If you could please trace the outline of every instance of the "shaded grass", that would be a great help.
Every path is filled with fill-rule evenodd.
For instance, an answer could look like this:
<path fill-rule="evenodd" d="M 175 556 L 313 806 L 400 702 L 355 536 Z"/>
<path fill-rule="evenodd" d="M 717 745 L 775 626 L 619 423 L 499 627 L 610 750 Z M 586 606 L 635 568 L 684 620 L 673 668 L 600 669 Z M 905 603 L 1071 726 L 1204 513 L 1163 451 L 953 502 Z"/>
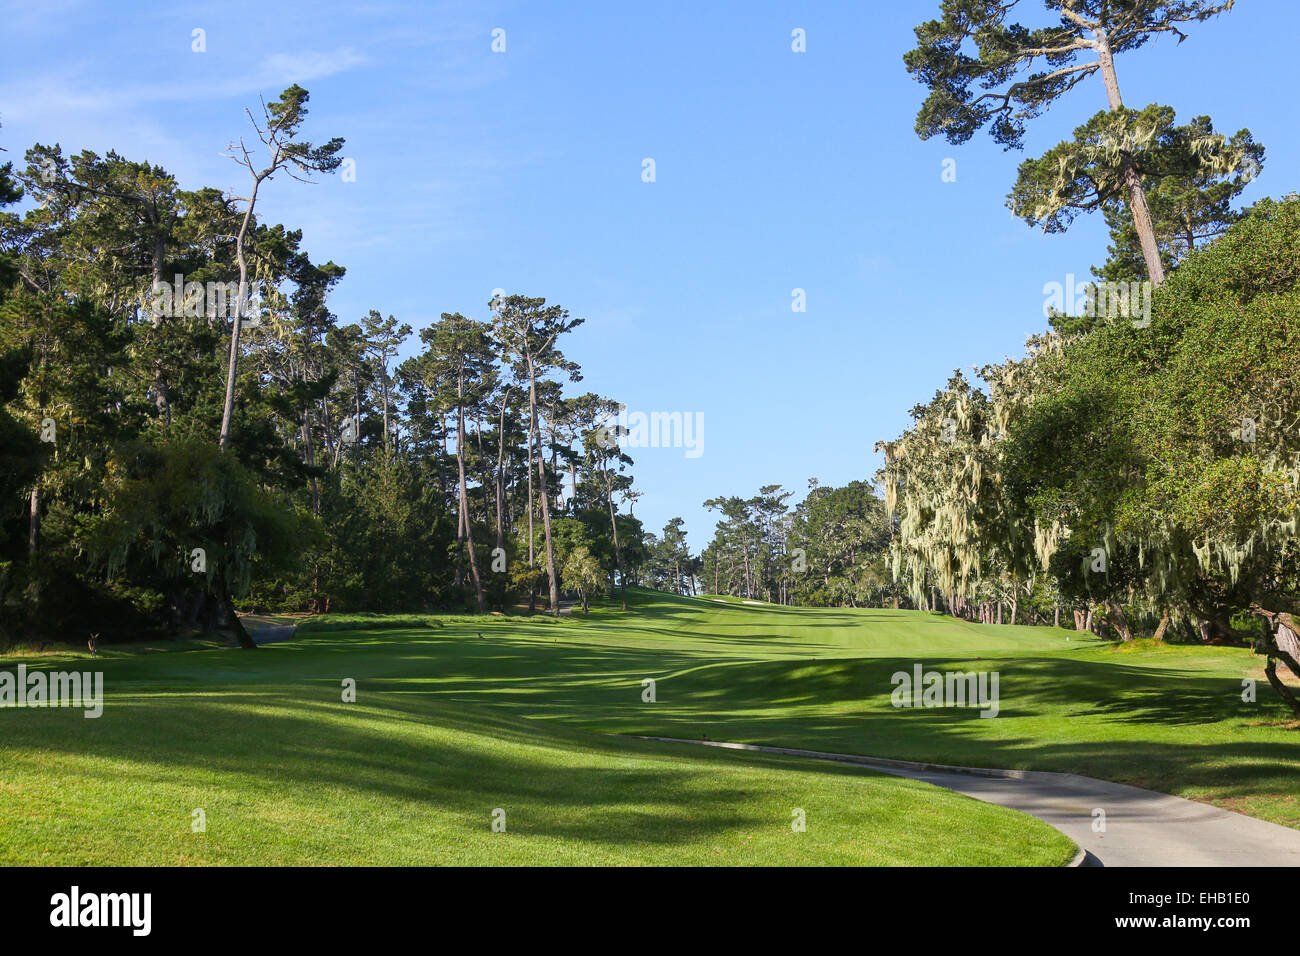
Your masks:
<path fill-rule="evenodd" d="M 328 684 L 280 685 L 238 678 L 224 685 L 210 681 L 203 690 L 118 687 L 100 720 L 86 720 L 78 711 L 25 709 L 5 711 L 0 780 L 0 863 L 73 865 L 666 864 L 1060 865 L 1075 848 L 1057 832 L 1021 815 L 927 786 L 852 768 L 627 740 L 523 720 L 493 709 L 435 702 L 419 691 L 362 691 L 357 703 L 346 704 Z M 791 831 L 793 809 L 806 812 L 807 832 Z M 492 832 L 493 812 L 504 809 L 506 831 Z M 192 832 L 193 810 L 204 810 L 206 830 Z"/>
<path fill-rule="evenodd" d="M 960 764 L 1076 772 L 1201 799 L 1291 826 L 1300 826 L 1300 740 L 1249 651 L 1221 648 L 1110 645 L 1089 636 L 1045 627 L 977 625 L 915 612 L 742 605 L 633 591 L 627 614 L 608 604 L 568 619 L 434 615 L 375 628 L 373 616 L 343 616 L 366 627 L 311 631 L 256 652 L 122 653 L 102 660 L 109 697 L 103 718 L 87 721 L 74 711 L 0 711 L 0 862 L 393 863 L 1058 863 L 1068 855 L 1068 841 L 1027 817 L 911 782 L 838 765 L 608 737 L 610 733 L 695 737 Z M 990 721 L 963 709 L 896 709 L 890 705 L 891 675 L 920 662 L 935 670 L 998 670 L 1002 713 Z M 357 680 L 358 704 L 339 702 L 342 679 Z M 1259 679 L 1257 703 L 1241 701 L 1242 677 Z M 190 810 L 207 810 L 208 832 L 190 833 Z M 795 806 L 808 812 L 807 833 L 789 830 Z M 506 809 L 507 834 L 491 833 L 490 813 Z M 41 660 L 86 668 L 85 654 Z M 656 680 L 656 702 L 642 701 L 645 678 Z"/>
<path fill-rule="evenodd" d="M 332 613 L 310 616 L 297 623 L 297 632 L 304 634 L 352 630 L 374 630 L 442 627 L 449 623 L 478 624 L 495 620 L 508 620 L 518 625 L 555 625 L 558 620 L 549 616 L 509 616 L 498 613 L 482 616 L 459 614 L 387 614 L 367 612 L 349 612 L 345 613 Z M 275 623 L 293 623 L 287 621 Z"/>
<path fill-rule="evenodd" d="M 1080 773 L 1199 799 L 1287 825 L 1300 827 L 1300 737 L 1263 678 L 1261 661 L 1242 648 L 1107 644 L 1089 635 L 1046 627 L 977 625 L 919 612 L 761 607 L 633 591 L 628 614 L 607 606 L 543 632 L 515 619 L 480 619 L 439 630 L 355 634 L 338 643 L 295 643 L 281 649 L 285 668 L 311 668 L 292 656 L 313 646 L 313 662 L 331 661 L 340 655 L 376 689 L 415 679 L 438 699 L 492 705 L 530 718 L 559 720 L 594 731 L 716 739 L 958 764 Z M 891 676 L 917 663 L 941 671 L 997 670 L 1000 675 L 1000 716 L 990 720 L 969 709 L 896 709 L 890 705 Z M 656 679 L 657 701 L 642 703 L 642 681 Z M 1256 702 L 1242 701 L 1243 678 L 1256 680 Z"/>

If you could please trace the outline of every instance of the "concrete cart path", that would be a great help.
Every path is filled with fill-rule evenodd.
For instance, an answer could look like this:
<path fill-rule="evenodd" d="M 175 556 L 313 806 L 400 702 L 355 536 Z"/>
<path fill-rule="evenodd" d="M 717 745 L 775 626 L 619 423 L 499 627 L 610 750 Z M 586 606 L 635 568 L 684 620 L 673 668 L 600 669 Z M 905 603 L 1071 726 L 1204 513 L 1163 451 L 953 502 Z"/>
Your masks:
<path fill-rule="evenodd" d="M 250 615 L 241 619 L 253 642 L 259 645 L 277 643 L 289 640 L 293 637 L 296 629 L 296 624 L 275 624 Z"/>
<path fill-rule="evenodd" d="M 787 748 L 659 737 L 640 738 L 798 756 L 854 764 L 936 785 L 1034 816 L 1061 831 L 1090 855 L 1085 865 L 1120 866 L 1300 866 L 1300 831 L 1176 796 L 1074 774 L 1036 771 L 1013 771 L 953 767 Z M 1094 832 L 1094 810 L 1105 811 L 1105 832 Z"/>

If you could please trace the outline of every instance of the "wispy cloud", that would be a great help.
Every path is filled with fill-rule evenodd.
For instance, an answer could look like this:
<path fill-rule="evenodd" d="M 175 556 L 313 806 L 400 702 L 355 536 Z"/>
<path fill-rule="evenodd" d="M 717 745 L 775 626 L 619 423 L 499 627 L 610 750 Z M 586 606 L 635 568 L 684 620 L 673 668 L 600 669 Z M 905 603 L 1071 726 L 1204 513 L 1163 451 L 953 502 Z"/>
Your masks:
<path fill-rule="evenodd" d="M 82 113 L 127 112 L 140 107 L 163 102 L 190 102 L 225 98 L 313 80 L 338 74 L 367 64 L 368 58 L 350 46 L 331 51 L 307 51 L 268 54 L 255 69 L 241 74 L 223 76 L 198 82 L 179 83 L 169 80 L 96 88 L 79 72 L 26 78 L 0 86 L 0 109 L 7 118 L 17 121 L 30 121 L 51 116 L 68 117 Z"/>
<path fill-rule="evenodd" d="M 369 58 L 349 47 L 327 52 L 310 51 L 295 53 L 276 53 L 265 58 L 259 76 L 259 87 L 263 82 L 278 83 L 301 83 L 347 71 L 367 63 Z"/>

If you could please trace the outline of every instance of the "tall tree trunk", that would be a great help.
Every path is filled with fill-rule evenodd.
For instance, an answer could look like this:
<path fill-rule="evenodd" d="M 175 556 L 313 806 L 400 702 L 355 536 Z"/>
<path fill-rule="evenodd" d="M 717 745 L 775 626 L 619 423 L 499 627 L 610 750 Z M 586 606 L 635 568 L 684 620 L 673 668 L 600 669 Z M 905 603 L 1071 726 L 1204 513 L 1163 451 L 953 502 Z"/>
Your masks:
<path fill-rule="evenodd" d="M 437 455 L 440 491 L 444 501 L 448 498 L 444 465 L 447 455 L 447 430 L 445 421 L 439 421 L 438 424 L 441 431 L 440 437 L 438 440 L 441 446 L 438 450 Z"/>
<path fill-rule="evenodd" d="M 318 480 L 314 470 L 316 466 L 316 458 L 310 418 L 310 404 L 303 409 L 302 433 L 304 440 L 306 459 L 312 470 L 309 480 L 309 485 L 313 517 L 319 519 L 321 515 L 321 506 Z M 320 612 L 320 567 L 318 562 L 313 562 L 312 573 L 312 595 L 311 608 L 313 612 Z"/>
<path fill-rule="evenodd" d="M 1161 618 L 1153 638 L 1158 642 L 1163 641 L 1166 633 L 1169 626 L 1171 617 L 1169 607 L 1162 608 Z"/>
<path fill-rule="evenodd" d="M 530 568 L 535 567 L 534 493 L 533 473 L 534 455 L 534 440 L 533 433 L 535 414 L 530 400 L 530 419 L 529 434 L 527 440 L 528 447 L 527 454 L 527 505 L 528 527 L 528 559 Z M 530 385 L 530 396 L 532 391 Z"/>
<path fill-rule="evenodd" d="M 476 409 L 474 420 L 476 445 L 478 452 L 479 473 L 478 477 L 481 487 L 483 511 L 483 522 L 485 526 L 489 523 L 492 510 L 491 493 L 489 489 L 492 482 L 491 469 L 490 463 L 485 454 L 483 444 L 483 431 L 481 415 L 481 410 Z"/>
<path fill-rule="evenodd" d="M 1126 149 L 1120 151 L 1120 160 L 1134 224 L 1152 285 L 1158 286 L 1164 281 L 1164 269 L 1147 202 L 1132 152 Z M 1095 33 L 1099 64 L 1107 94 L 1109 109 L 1113 111 L 1124 108 L 1108 38 L 1104 30 L 1098 29 Z"/>
<path fill-rule="evenodd" d="M 239 270 L 239 285 L 235 316 L 232 322 L 227 377 L 222 419 L 218 445 L 223 449 L 228 445 L 230 436 L 240 339 L 241 323 L 248 295 L 248 271 L 244 244 L 251 220 L 261 179 L 256 179 L 236 240 L 236 254 Z"/>
<path fill-rule="evenodd" d="M 462 367 L 458 379 L 457 408 L 457 461 L 458 471 L 459 505 L 465 530 L 464 542 L 467 546 L 472 579 L 474 585 L 477 605 L 480 615 L 486 611 L 483 590 L 476 559 L 473 537 L 469 519 L 466 475 L 464 461 L 464 371 Z"/>
<path fill-rule="evenodd" d="M 315 474 L 316 460 L 314 444 L 311 432 L 310 405 L 303 410 L 302 431 L 307 461 L 312 470 L 309 480 L 309 485 L 313 516 L 319 518 L 321 513 L 320 508 L 320 499 L 318 482 Z"/>
<path fill-rule="evenodd" d="M 619 578 L 622 596 L 622 610 L 627 611 L 627 581 L 621 566 L 621 551 L 616 520 L 616 512 L 612 498 L 612 480 L 606 463 L 602 468 L 604 474 L 607 491 L 607 500 L 609 511 L 614 549 L 616 570 Z M 716 588 L 716 562 L 715 564 L 715 590 Z"/>
<path fill-rule="evenodd" d="M 41 496 L 39 483 L 33 485 L 29 500 L 28 555 L 30 559 L 34 558 L 39 551 L 40 516 Z"/>
<path fill-rule="evenodd" d="M 246 650 L 257 649 L 257 645 L 244 627 L 234 606 L 232 597 L 224 570 L 219 570 L 215 581 L 218 599 L 227 617 L 227 624 L 233 631 L 241 647 Z"/>
<path fill-rule="evenodd" d="M 535 383 L 536 377 L 531 355 L 528 360 L 528 367 L 530 383 L 530 414 L 532 422 L 532 428 L 538 444 L 537 450 L 538 486 L 542 515 L 551 611 L 558 618 L 559 610 L 558 580 L 556 572 L 550 519 L 548 493 L 545 469 L 545 460 L 540 447 L 540 431 L 538 424 Z"/>
<path fill-rule="evenodd" d="M 505 414 L 508 401 L 509 391 L 508 386 L 502 398 L 498 429 L 498 448 L 496 478 L 496 548 L 504 550 L 504 527 L 503 522 L 505 477 L 504 476 Z"/>
<path fill-rule="evenodd" d="M 551 472 L 556 476 L 557 486 L 557 506 L 564 510 L 562 487 L 562 479 L 558 467 L 558 445 L 556 442 L 556 432 L 552 428 L 551 468 Z"/>
<path fill-rule="evenodd" d="M 353 444 L 354 464 L 359 466 L 361 461 L 360 449 L 361 449 L 360 423 L 361 414 L 359 381 L 358 372 L 354 370 L 354 414 L 355 436 Z"/>
<path fill-rule="evenodd" d="M 165 424 L 171 425 L 171 412 L 161 357 L 156 357 L 154 361 L 154 385 L 156 406 Z M 152 252 L 151 271 L 154 289 L 163 282 L 163 274 L 166 240 L 161 232 L 154 237 Z M 153 327 L 156 331 L 162 327 L 164 316 L 151 312 L 150 318 Z M 155 348 L 160 343 L 155 340 Z"/>
<path fill-rule="evenodd" d="M 332 468 L 337 465 L 337 447 L 332 435 L 332 421 L 328 401 L 324 398 L 318 399 L 320 415 L 322 422 L 323 449 L 326 458 L 330 459 Z"/>
<path fill-rule="evenodd" d="M 390 457 L 390 438 L 389 431 L 390 427 L 389 412 L 389 394 L 387 376 L 387 359 L 385 356 L 381 367 L 382 383 L 381 393 L 384 440 L 383 449 L 386 463 Z"/>

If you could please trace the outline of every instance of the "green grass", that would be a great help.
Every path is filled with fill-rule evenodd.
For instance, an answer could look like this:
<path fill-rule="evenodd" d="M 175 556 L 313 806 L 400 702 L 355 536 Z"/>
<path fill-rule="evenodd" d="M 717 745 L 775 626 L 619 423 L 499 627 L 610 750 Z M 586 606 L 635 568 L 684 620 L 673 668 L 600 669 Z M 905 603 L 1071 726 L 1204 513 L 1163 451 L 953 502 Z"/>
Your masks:
<path fill-rule="evenodd" d="M 49 668 L 104 669 L 107 700 L 102 718 L 87 719 L 75 709 L 0 709 L 0 863 L 9 865 L 392 864 L 1061 865 L 1074 851 L 1070 840 L 1028 817 L 934 788 L 853 767 L 626 739 L 522 715 L 515 706 L 494 706 L 493 687 L 515 685 L 538 660 L 573 661 L 562 643 L 578 631 L 595 638 L 600 625 L 539 620 L 442 618 L 443 627 L 312 632 L 253 653 L 189 646 L 191 653 L 116 652 L 91 663 L 84 655 L 41 659 Z M 350 676 L 358 681 L 357 703 L 341 701 L 341 681 Z M 492 813 L 504 809 L 506 832 L 492 832 Z M 192 832 L 193 810 L 206 813 L 206 831 Z M 805 811 L 806 832 L 791 829 L 794 809 Z M 459 692 L 478 683 L 485 694 Z"/>
<path fill-rule="evenodd" d="M 1081 773 L 1185 796 L 1300 828 L 1300 734 L 1264 679 L 1260 659 L 1241 649 L 1157 645 L 1148 641 L 1122 647 L 1058 628 L 976 625 L 921 612 L 739 606 L 658 596 L 645 598 L 623 627 L 609 611 L 567 640 L 567 662 L 552 665 L 543 708 L 536 683 L 499 685 L 492 697 L 527 714 L 553 716 L 592 729 L 779 745 L 955 764 Z M 891 675 L 919 663 L 936 670 L 998 670 L 1002 710 L 996 719 L 981 719 L 973 709 L 896 709 L 890 706 Z M 634 695 L 641 676 L 657 678 L 657 703 L 645 706 Z M 1241 701 L 1244 677 L 1256 679 L 1257 703 Z M 603 683 L 581 676 L 592 669 L 606 672 Z M 596 666 L 588 658 L 618 647 Z M 521 673 L 538 666 L 520 661 Z"/>
<path fill-rule="evenodd" d="M 627 739 L 610 734 L 647 734 L 728 740 L 962 764 L 1079 772 L 1194 797 L 1294 826 L 1300 825 L 1300 739 L 1247 651 L 1142 645 L 1122 648 L 1051 628 L 974 625 L 916 612 L 791 609 L 633 592 L 627 614 L 608 606 L 558 621 L 517 617 L 343 616 L 253 653 L 217 648 L 174 653 L 112 651 L 102 659 L 108 698 L 103 717 L 89 721 L 73 710 L 0 710 L 0 863 L 206 863 L 1061 864 L 1073 850 L 1066 839 L 1028 817 L 919 784 L 836 764 Z M 890 675 L 919 661 L 929 669 L 999 670 L 1002 714 L 990 721 L 973 710 L 892 708 Z M 1241 702 L 1241 678 L 1260 678 L 1258 704 Z M 45 656 L 41 665 L 88 667 L 87 658 Z M 358 703 L 340 701 L 342 679 L 357 680 Z M 191 810 L 207 811 L 207 832 L 190 832 Z M 789 828 L 795 807 L 807 811 L 807 833 Z M 491 832 L 491 812 L 506 810 L 507 833 Z M 644 678 L 655 678 L 657 701 L 641 701 Z"/>
<path fill-rule="evenodd" d="M 595 731 L 726 740 L 968 765 L 1081 773 L 1196 799 L 1300 828 L 1300 733 L 1263 678 L 1261 661 L 1243 649 L 1157 645 L 1145 640 L 1123 647 L 1057 628 L 969 624 L 939 615 L 892 610 L 796 609 L 634 592 L 628 614 L 606 607 L 543 630 L 540 622 L 506 618 L 447 627 L 433 673 L 433 693 L 448 700 L 491 704 L 529 718 L 558 720 Z M 937 670 L 998 670 L 1002 708 L 997 719 L 981 719 L 973 709 L 896 709 L 890 706 L 891 675 L 918 662 Z M 641 703 L 641 680 L 656 678 L 657 703 Z M 1257 680 L 1257 703 L 1240 699 L 1245 676 Z M 397 631 L 390 639 L 409 644 L 417 633 Z"/>

